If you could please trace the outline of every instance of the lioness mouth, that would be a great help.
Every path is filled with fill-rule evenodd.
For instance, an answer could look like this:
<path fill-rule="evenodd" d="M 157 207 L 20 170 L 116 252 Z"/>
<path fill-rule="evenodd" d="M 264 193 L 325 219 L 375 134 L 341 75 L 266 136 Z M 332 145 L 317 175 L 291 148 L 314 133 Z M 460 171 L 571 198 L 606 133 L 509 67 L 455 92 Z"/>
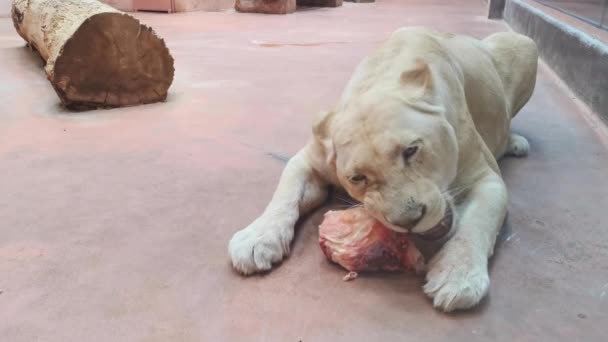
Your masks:
<path fill-rule="evenodd" d="M 445 215 L 439 223 L 429 230 L 425 232 L 420 234 L 420 237 L 425 240 L 437 240 L 442 238 L 447 235 L 450 231 L 453 223 L 453 213 L 451 205 L 448 204 L 446 210 Z"/>

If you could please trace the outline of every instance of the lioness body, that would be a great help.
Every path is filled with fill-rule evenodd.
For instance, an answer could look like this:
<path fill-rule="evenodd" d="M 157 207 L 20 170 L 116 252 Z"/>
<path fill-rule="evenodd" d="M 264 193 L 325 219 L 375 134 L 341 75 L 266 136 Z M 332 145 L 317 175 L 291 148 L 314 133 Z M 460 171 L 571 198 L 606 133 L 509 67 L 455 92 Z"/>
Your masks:
<path fill-rule="evenodd" d="M 395 31 L 382 46 L 358 66 L 335 109 L 319 114 L 313 128 L 314 138 L 288 164 L 273 198 L 263 215 L 233 237 L 229 249 L 234 267 L 245 274 L 269 269 L 288 253 L 295 222 L 301 214 L 318 206 L 326 196 L 326 185 L 331 184 L 342 187 L 354 198 L 362 202 L 370 213 L 396 231 L 406 231 L 424 236 L 436 236 L 441 223 L 455 215 L 448 240 L 430 262 L 424 291 L 434 299 L 435 306 L 447 311 L 474 306 L 488 290 L 487 258 L 492 254 L 495 238 L 506 214 L 507 194 L 496 160 L 505 154 L 526 155 L 528 148 L 525 138 L 510 133 L 510 121 L 531 96 L 535 84 L 537 57 L 535 44 L 527 38 L 513 33 L 498 33 L 481 41 L 468 37 L 438 33 L 420 28 L 407 28 Z"/>

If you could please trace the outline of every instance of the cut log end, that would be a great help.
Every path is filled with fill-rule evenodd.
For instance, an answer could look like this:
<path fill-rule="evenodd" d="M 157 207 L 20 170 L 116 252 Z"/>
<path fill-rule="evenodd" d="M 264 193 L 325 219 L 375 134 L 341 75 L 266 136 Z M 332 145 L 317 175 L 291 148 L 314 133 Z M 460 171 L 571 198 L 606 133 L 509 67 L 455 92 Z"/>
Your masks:
<path fill-rule="evenodd" d="M 47 66 L 48 77 L 64 105 L 71 109 L 81 110 L 95 108 L 105 108 L 129 106 L 164 101 L 174 76 L 174 61 L 164 43 L 152 30 L 131 16 L 121 13 L 98 13 L 85 20 L 76 32 L 66 42 L 57 58 L 52 66 Z"/>

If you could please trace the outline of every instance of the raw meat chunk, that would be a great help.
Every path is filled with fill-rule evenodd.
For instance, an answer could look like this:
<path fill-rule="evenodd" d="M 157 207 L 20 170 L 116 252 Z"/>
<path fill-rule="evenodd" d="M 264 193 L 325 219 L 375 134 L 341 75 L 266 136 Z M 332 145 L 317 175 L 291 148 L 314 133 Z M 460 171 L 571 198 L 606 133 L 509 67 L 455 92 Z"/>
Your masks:
<path fill-rule="evenodd" d="M 408 234 L 396 232 L 387 228 L 381 223 L 367 213 L 363 207 L 357 207 L 351 209 L 327 212 L 319 228 L 319 241 L 321 248 L 328 259 L 340 265 L 350 272 L 343 280 L 351 280 L 357 277 L 357 272 L 383 270 L 391 271 L 408 270 L 420 271 L 424 269 L 424 259 L 422 255 L 409 238 Z"/>

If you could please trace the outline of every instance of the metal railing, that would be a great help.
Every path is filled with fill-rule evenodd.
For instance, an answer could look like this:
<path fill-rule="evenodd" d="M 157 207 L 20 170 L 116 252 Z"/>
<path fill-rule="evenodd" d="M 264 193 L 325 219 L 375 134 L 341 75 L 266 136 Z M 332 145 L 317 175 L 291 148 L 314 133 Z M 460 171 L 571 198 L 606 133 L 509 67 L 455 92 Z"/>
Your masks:
<path fill-rule="evenodd" d="M 608 0 L 535 0 L 544 5 L 552 8 L 602 29 L 608 30 Z"/>

